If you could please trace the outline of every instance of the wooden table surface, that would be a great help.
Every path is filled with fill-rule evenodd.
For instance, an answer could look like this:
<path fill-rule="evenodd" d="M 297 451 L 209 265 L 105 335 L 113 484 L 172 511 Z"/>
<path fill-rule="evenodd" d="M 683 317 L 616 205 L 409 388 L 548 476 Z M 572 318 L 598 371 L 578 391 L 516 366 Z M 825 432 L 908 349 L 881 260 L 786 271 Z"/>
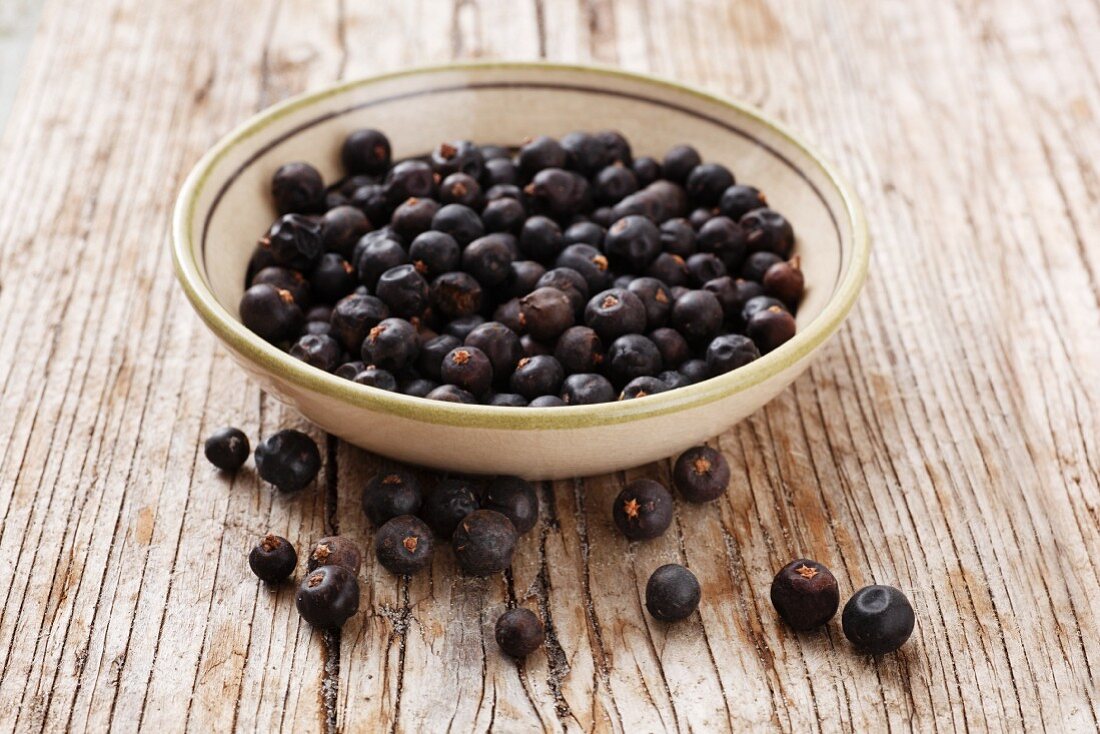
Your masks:
<path fill-rule="evenodd" d="M 428 0 L 195 0 L 180 2 L 47 0 L 0 149 L 4 199 L 0 219 L 0 731 L 198 731 L 737 730 L 1096 730 L 1100 723 L 1100 245 L 1100 3 L 1064 0 L 1042 11 L 1024 0 L 886 1 Z M 322 635 L 298 620 L 291 586 L 269 593 L 247 572 L 246 551 L 269 528 L 305 544 L 336 530 L 370 542 L 357 497 L 380 460 L 320 434 L 326 461 L 320 485 L 296 499 L 276 497 L 248 470 L 230 482 L 213 471 L 199 450 L 205 433 L 232 422 L 254 437 L 304 422 L 246 381 L 193 314 L 173 279 L 167 245 L 169 210 L 186 171 L 217 138 L 250 114 L 287 96 L 333 80 L 454 59 L 498 57 L 599 62 L 662 75 L 749 101 L 804 133 L 834 160 L 865 200 L 876 248 L 866 294 L 809 372 L 764 410 L 714 440 L 733 464 L 729 497 L 709 507 L 679 506 L 672 531 L 651 543 L 628 545 L 610 525 L 609 502 L 626 477 L 669 475 L 667 462 L 616 475 L 543 484 L 541 524 L 522 540 L 510 575 L 481 581 L 457 577 L 450 552 L 439 553 L 430 572 L 403 583 L 366 561 L 361 613 L 337 635 Z M 794 635 L 778 624 L 766 594 L 774 569 L 805 554 L 833 568 L 844 594 L 873 581 L 902 587 L 917 607 L 917 631 L 901 652 L 877 659 L 854 654 L 835 622 L 818 634 Z M 680 625 L 658 625 L 641 610 L 649 570 L 672 560 L 690 565 L 704 586 L 701 612 Z M 494 618 L 512 602 L 538 611 L 549 628 L 545 649 L 518 665 L 500 655 L 491 637 Z"/>

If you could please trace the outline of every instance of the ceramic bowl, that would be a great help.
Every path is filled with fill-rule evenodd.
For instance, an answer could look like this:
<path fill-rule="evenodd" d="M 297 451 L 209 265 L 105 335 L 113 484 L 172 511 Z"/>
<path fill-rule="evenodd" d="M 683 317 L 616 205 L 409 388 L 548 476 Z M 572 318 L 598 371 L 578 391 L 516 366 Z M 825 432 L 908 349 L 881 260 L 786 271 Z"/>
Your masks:
<path fill-rule="evenodd" d="M 803 372 L 855 303 L 868 267 L 870 243 L 857 200 L 823 159 L 784 128 L 747 106 L 674 83 L 609 69 L 532 63 L 491 63 L 416 69 L 343 83 L 291 99 L 260 113 L 229 134 L 201 159 L 185 182 L 174 210 L 172 246 L 179 281 L 198 314 L 244 370 L 266 391 L 293 406 L 321 428 L 365 449 L 402 461 L 459 472 L 516 474 L 539 479 L 604 473 L 661 459 L 714 436 L 763 406 Z M 305 365 L 252 334 L 238 321 L 238 305 L 252 248 L 275 216 L 268 189 L 273 170 L 286 161 L 309 160 L 330 182 L 341 176 L 337 148 L 347 133 L 362 126 L 384 130 L 392 140 L 394 159 L 427 153 L 441 141 L 458 139 L 512 145 L 536 134 L 560 136 L 572 130 L 618 129 L 631 141 L 635 155 L 661 156 L 673 144 L 689 142 L 708 160 L 728 164 L 739 180 L 760 186 L 772 204 L 793 222 L 807 283 L 795 338 L 746 367 L 698 384 L 641 399 L 601 405 L 541 409 L 459 405 L 409 397 L 356 384 Z"/>

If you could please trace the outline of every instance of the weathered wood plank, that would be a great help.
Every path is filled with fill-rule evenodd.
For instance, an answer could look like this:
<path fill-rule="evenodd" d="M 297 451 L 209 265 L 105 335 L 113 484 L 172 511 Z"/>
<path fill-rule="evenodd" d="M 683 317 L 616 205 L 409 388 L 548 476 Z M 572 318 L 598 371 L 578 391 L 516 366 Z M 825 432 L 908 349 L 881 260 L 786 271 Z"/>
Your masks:
<path fill-rule="evenodd" d="M 0 532 L 0 569 L 8 580 L 0 612 L 1 729 L 369 730 L 692 730 L 1063 729 L 1087 731 L 1100 727 L 1100 598 L 1100 445 L 1100 250 L 1090 240 L 1100 228 L 1100 62 L 1100 6 L 1075 0 L 1039 17 L 1021 0 L 933 4 L 619 0 L 366 3 L 273 0 L 158 4 L 113 0 L 103 5 L 47 2 L 19 97 L 0 141 L 0 161 L 13 189 L 0 228 Z M 296 500 L 273 496 L 250 471 L 228 480 L 205 464 L 198 443 L 215 426 L 234 422 L 256 437 L 302 421 L 247 384 L 193 317 L 173 283 L 164 242 L 173 195 L 190 164 L 223 132 L 255 109 L 333 79 L 455 59 L 497 57 L 594 61 L 681 79 L 756 103 L 816 141 L 851 179 L 867 204 L 877 248 L 865 296 L 850 321 L 806 376 L 762 412 L 715 440 L 733 466 L 734 491 L 710 507 L 679 506 L 672 531 L 650 544 L 627 544 L 612 528 L 607 508 L 625 478 L 668 476 L 667 462 L 609 476 L 541 485 L 544 518 L 523 541 L 510 575 L 485 581 L 461 580 L 445 547 L 429 572 L 406 582 L 390 576 L 366 553 L 361 613 L 337 636 L 316 634 L 295 615 L 292 588 L 269 592 L 249 580 L 245 551 L 267 529 L 308 544 L 335 531 L 373 542 L 358 502 L 362 486 L 386 462 L 325 437 L 326 469 L 318 486 Z M 854 655 L 838 628 L 794 636 L 777 624 L 766 595 L 773 569 L 796 555 L 813 555 L 833 567 L 844 591 L 875 581 L 901 585 L 918 608 L 918 630 L 903 652 L 877 661 Z M 668 561 L 686 562 L 704 583 L 700 615 L 673 627 L 654 623 L 641 609 L 647 573 Z M 550 624 L 547 648 L 519 665 L 497 654 L 491 632 L 496 615 L 514 603 L 537 610 Z"/>

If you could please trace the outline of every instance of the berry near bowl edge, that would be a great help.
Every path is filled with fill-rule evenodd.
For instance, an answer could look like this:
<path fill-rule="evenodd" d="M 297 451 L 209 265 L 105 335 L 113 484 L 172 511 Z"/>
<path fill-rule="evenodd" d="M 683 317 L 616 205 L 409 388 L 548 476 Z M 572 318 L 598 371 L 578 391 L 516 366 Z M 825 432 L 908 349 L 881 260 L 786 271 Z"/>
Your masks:
<path fill-rule="evenodd" d="M 530 62 L 489 62 L 414 69 L 343 83 L 295 97 L 263 111 L 226 136 L 197 163 L 181 189 L 173 215 L 171 245 L 178 279 L 196 312 L 255 382 L 324 429 L 366 449 L 403 461 L 456 471 L 517 475 L 540 479 L 596 474 L 634 466 L 672 455 L 723 431 L 772 399 L 807 367 L 814 352 L 836 331 L 856 301 L 869 267 L 870 241 L 860 204 L 830 165 L 798 138 L 750 107 L 668 81 L 606 68 Z M 238 320 L 237 307 L 252 246 L 275 212 L 265 187 L 273 171 L 288 160 L 310 160 L 329 181 L 340 168 L 340 143 L 349 131 L 366 126 L 393 131 L 394 158 L 429 153 L 440 141 L 463 138 L 507 144 L 540 134 L 561 136 L 573 129 L 622 129 L 643 155 L 659 156 L 675 143 L 690 142 L 709 160 L 725 163 L 741 181 L 752 182 L 789 213 L 800 235 L 796 247 L 807 283 L 795 338 L 751 364 L 715 378 L 641 399 L 606 404 L 542 409 L 444 403 L 397 394 L 354 383 L 309 367 L 250 333 Z"/>

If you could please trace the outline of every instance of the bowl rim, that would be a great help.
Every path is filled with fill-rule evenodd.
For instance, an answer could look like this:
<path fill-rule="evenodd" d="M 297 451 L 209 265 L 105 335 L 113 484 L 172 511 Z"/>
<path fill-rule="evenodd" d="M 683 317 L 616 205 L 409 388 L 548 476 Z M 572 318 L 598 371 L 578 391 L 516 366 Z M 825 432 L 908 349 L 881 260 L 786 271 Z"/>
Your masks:
<path fill-rule="evenodd" d="M 420 66 L 341 82 L 288 98 L 257 113 L 230 131 L 202 156 L 185 179 L 173 209 L 170 242 L 176 276 L 195 310 L 216 336 L 241 357 L 295 385 L 359 407 L 435 424 L 508 430 L 572 429 L 631 422 L 700 406 L 747 390 L 792 367 L 825 342 L 839 327 L 855 303 L 868 273 L 871 245 L 867 223 L 859 199 L 835 168 L 813 147 L 783 125 L 752 106 L 671 80 L 612 67 L 539 61 L 489 61 Z M 543 70 L 617 78 L 670 89 L 724 107 L 751 118 L 806 155 L 840 195 L 843 211 L 852 232 L 852 254 L 849 264 L 822 311 L 788 342 L 749 364 L 718 377 L 645 398 L 592 405 L 539 408 L 458 404 L 424 399 L 361 385 L 309 366 L 251 333 L 222 306 L 205 282 L 195 255 L 193 226 L 198 201 L 216 166 L 231 150 L 285 116 L 327 98 L 358 88 L 401 78 L 459 71 L 509 71 Z"/>

